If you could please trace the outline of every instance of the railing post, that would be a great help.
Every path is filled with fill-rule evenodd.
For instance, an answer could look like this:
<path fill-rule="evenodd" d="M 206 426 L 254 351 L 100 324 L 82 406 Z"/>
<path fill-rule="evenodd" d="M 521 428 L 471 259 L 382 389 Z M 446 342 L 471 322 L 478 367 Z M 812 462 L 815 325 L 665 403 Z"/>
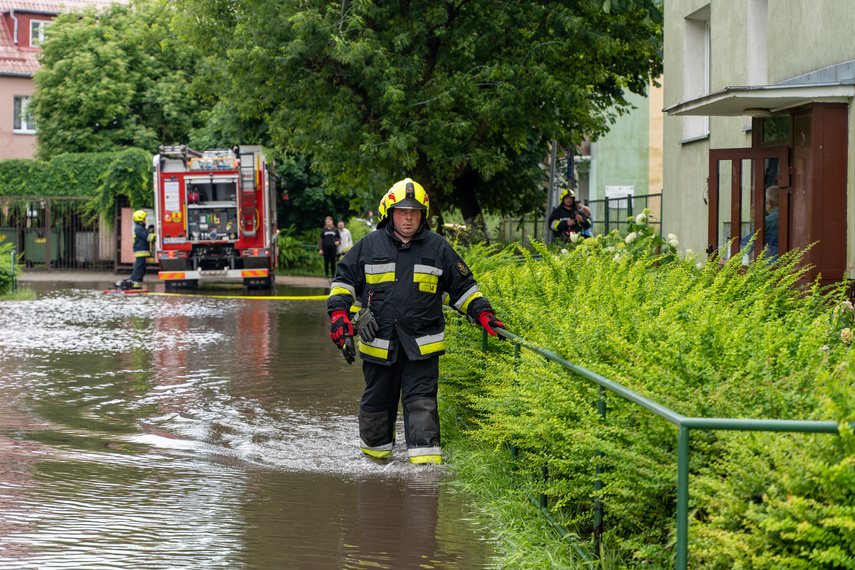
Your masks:
<path fill-rule="evenodd" d="M 16 250 L 12 248 L 11 253 L 11 278 L 12 282 L 11 287 L 12 292 L 15 293 L 17 289 L 16 284 L 15 276 L 16 254 Z"/>
<path fill-rule="evenodd" d="M 517 371 L 519 367 L 520 355 L 520 347 L 519 343 L 514 343 L 514 351 L 513 355 L 514 361 L 514 371 Z M 518 454 L 518 450 L 516 445 L 512 442 L 511 449 L 511 456 L 516 458 Z M 514 382 L 515 386 L 517 382 L 515 377 Z M 516 414 L 516 410 L 514 413 Z"/>
<path fill-rule="evenodd" d="M 610 202 L 608 198 L 604 199 L 604 221 L 605 229 L 604 234 L 608 234 L 610 230 L 609 227 L 609 218 Z"/>
<path fill-rule="evenodd" d="M 634 217 L 634 211 L 633 196 L 628 196 L 627 199 L 627 218 L 632 217 Z"/>
<path fill-rule="evenodd" d="M 678 464 L 677 487 L 677 533 L 676 556 L 676 570 L 686 570 L 688 554 L 688 504 L 689 494 L 688 490 L 689 482 L 689 429 L 685 427 L 680 427 L 678 438 Z"/>
<path fill-rule="evenodd" d="M 602 463 L 599 459 L 603 457 L 602 451 L 597 450 L 596 454 L 597 460 L 595 471 L 595 477 L 594 528 L 593 538 L 594 540 L 594 556 L 599 559 L 601 550 L 601 542 L 603 531 L 603 506 L 601 498 L 601 493 L 603 486 L 601 476 L 603 472 Z M 603 397 L 604 393 L 604 387 L 598 386 L 597 411 L 603 425 L 605 424 L 606 414 L 606 403 Z"/>

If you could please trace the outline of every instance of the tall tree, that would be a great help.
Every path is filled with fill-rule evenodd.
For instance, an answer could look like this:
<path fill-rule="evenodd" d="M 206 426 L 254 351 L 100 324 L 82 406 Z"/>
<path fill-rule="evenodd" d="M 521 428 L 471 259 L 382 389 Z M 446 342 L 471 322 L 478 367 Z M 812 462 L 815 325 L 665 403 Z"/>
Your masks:
<path fill-rule="evenodd" d="M 36 89 L 28 109 L 37 123 L 38 157 L 46 159 L 63 152 L 97 152 L 136 147 L 155 152 L 158 145 L 185 143 L 191 130 L 205 123 L 207 107 L 192 90 L 192 79 L 199 56 L 195 49 L 179 41 L 169 27 L 175 11 L 174 4 L 152 0 L 137 0 L 128 5 L 113 4 L 107 9 L 98 11 L 93 7 L 60 15 L 51 23 L 43 45 L 40 68 L 35 75 Z"/>
<path fill-rule="evenodd" d="M 315 167 L 327 175 L 331 188 L 342 190 L 353 187 L 376 188 L 379 179 L 387 186 L 407 175 L 421 182 L 430 193 L 432 214 L 440 214 L 444 205 L 457 204 L 470 219 L 485 206 L 498 213 L 528 211 L 543 203 L 542 174 L 533 164 L 546 154 L 548 140 L 570 141 L 604 132 L 615 115 L 628 107 L 623 91 L 642 93 L 661 68 L 661 8 L 656 0 L 454 0 L 183 0 L 177 22 L 180 32 L 209 56 L 211 77 L 204 78 L 246 116 L 265 117 L 275 146 L 313 157 Z"/>

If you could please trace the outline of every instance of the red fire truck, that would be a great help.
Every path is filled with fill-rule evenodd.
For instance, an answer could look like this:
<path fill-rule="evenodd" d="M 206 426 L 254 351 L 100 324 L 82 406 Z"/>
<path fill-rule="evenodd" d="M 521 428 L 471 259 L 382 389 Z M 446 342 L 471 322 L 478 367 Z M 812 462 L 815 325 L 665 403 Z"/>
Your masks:
<path fill-rule="evenodd" d="M 153 158 L 155 203 L 156 256 L 159 266 L 159 278 L 170 288 L 194 288 L 202 281 L 241 281 L 249 288 L 272 288 L 278 253 L 274 177 L 270 174 L 261 146 L 240 146 L 233 150 L 210 150 L 198 152 L 183 146 L 160 146 L 160 153 Z"/>

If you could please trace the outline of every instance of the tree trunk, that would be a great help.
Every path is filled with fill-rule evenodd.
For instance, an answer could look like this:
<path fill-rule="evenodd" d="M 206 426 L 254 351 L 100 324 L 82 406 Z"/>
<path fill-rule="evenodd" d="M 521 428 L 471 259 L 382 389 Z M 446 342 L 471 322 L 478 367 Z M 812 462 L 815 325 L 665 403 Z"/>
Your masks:
<path fill-rule="evenodd" d="M 433 230 L 441 234 L 443 233 L 443 225 L 442 206 L 444 199 L 444 194 L 441 189 L 434 187 L 430 169 L 424 157 L 420 154 L 414 173 L 413 179 L 417 182 L 422 185 L 429 197 L 429 210 L 427 214 L 428 224 Z"/>
<path fill-rule="evenodd" d="M 475 189 L 478 182 L 478 173 L 468 167 L 463 174 L 454 183 L 464 222 L 469 228 L 476 229 L 482 236 L 484 242 L 489 244 L 489 237 L 488 232 L 481 207 Z"/>

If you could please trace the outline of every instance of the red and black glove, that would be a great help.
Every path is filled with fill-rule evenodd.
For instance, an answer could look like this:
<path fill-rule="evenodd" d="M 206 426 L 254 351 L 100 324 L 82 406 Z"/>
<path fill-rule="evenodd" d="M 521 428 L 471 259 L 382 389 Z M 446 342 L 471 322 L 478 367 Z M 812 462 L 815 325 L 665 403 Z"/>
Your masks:
<path fill-rule="evenodd" d="M 492 336 L 496 336 L 496 330 L 499 329 L 506 330 L 504 324 L 497 320 L 491 311 L 483 311 L 478 317 L 478 319 L 483 328 Z"/>
<path fill-rule="evenodd" d="M 355 349 L 353 339 L 353 328 L 346 311 L 339 310 L 332 313 L 330 335 L 332 340 L 338 347 L 342 349 L 344 357 L 348 364 L 354 363 Z"/>

